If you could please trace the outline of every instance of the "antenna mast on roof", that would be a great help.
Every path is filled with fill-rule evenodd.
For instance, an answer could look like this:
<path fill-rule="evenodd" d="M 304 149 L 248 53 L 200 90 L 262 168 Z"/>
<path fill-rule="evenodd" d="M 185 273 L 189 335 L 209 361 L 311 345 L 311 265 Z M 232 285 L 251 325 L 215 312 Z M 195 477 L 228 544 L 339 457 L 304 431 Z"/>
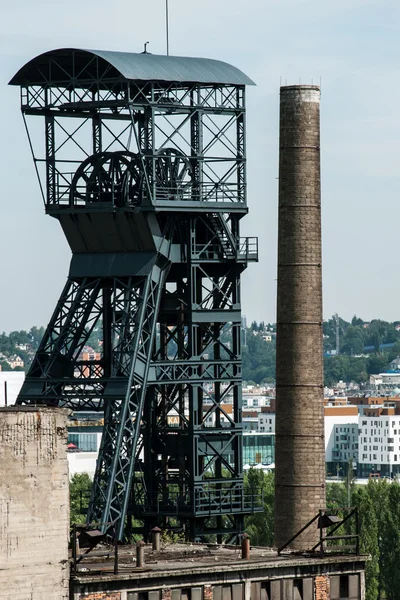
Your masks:
<path fill-rule="evenodd" d="M 340 335 L 339 331 L 339 324 L 340 326 L 339 317 L 337 313 L 334 316 L 336 323 L 335 331 L 336 343 L 336 355 L 339 355 L 340 351 L 340 347 L 339 336 Z"/>
<path fill-rule="evenodd" d="M 169 13 L 168 0 L 166 0 L 166 43 L 167 57 L 169 54 Z"/>

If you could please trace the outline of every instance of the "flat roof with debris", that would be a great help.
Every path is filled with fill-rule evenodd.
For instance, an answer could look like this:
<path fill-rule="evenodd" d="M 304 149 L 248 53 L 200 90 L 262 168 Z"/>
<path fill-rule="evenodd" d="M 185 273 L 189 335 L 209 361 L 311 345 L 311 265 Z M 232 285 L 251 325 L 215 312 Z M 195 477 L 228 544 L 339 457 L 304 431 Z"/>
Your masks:
<path fill-rule="evenodd" d="M 114 574 L 114 548 L 110 546 L 101 546 L 102 553 L 108 548 L 109 556 L 102 556 L 96 559 L 96 551 L 100 550 L 100 545 L 95 548 L 93 559 L 89 553 L 86 559 L 77 564 L 77 570 L 73 578 L 77 581 L 85 583 L 110 579 L 118 580 L 151 578 L 155 576 L 171 577 L 184 575 L 209 574 L 221 572 L 222 568 L 226 573 L 247 570 L 287 568 L 301 570 L 301 567 L 324 565 L 324 570 L 329 569 L 329 565 L 346 564 L 361 563 L 358 568 L 363 568 L 367 557 L 350 554 L 333 555 L 327 554 L 322 557 L 317 554 L 279 554 L 274 549 L 262 547 L 251 547 L 250 558 L 246 560 L 241 558 L 241 547 L 212 544 L 202 544 L 178 542 L 173 544 L 162 544 L 160 551 L 153 551 L 151 543 L 144 546 L 145 556 L 144 566 L 136 568 L 136 545 L 119 546 L 118 551 L 118 574 Z"/>

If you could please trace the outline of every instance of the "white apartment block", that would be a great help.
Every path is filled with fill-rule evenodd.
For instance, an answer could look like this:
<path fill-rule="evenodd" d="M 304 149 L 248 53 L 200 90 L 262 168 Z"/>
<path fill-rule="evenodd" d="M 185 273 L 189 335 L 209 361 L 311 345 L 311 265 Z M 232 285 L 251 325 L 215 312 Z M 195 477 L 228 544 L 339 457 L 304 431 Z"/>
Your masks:
<path fill-rule="evenodd" d="M 258 420 L 258 431 L 261 432 L 275 433 L 275 413 L 263 413 L 261 412 L 257 414 Z"/>
<path fill-rule="evenodd" d="M 347 462 L 351 459 L 358 463 L 358 454 L 359 450 L 358 437 L 358 423 L 348 423 L 340 425 L 334 424 L 333 431 L 334 445 L 332 449 L 332 461 Z M 328 459 L 329 457 L 326 451 L 326 462 L 330 462 Z"/>
<path fill-rule="evenodd" d="M 270 398 L 260 395 L 253 395 L 255 394 L 248 395 L 244 393 L 242 396 L 242 404 L 244 409 L 259 410 L 261 409 L 261 407 L 269 406 Z"/>
<path fill-rule="evenodd" d="M 365 414 L 359 416 L 359 450 L 358 459 L 361 472 L 361 475 L 366 475 L 371 472 L 378 472 L 383 476 L 393 476 L 400 473 L 400 415 L 393 415 L 367 416 Z"/>
<path fill-rule="evenodd" d="M 324 420 L 325 426 L 325 449 L 326 457 L 325 459 L 327 463 L 336 462 L 341 462 L 346 463 L 351 458 L 358 460 L 358 420 L 359 418 L 357 406 L 336 406 L 328 404 L 325 408 L 325 416 Z"/>

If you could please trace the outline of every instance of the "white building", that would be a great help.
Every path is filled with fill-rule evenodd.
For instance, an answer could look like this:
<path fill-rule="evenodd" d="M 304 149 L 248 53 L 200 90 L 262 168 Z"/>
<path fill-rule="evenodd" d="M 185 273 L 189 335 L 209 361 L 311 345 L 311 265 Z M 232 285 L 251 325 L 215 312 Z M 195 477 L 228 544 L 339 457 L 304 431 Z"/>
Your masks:
<path fill-rule="evenodd" d="M 89 477 L 93 479 L 95 473 L 97 457 L 98 457 L 98 452 L 68 452 L 67 459 L 68 457 L 69 474 L 70 478 L 76 474 L 80 474 L 87 473 Z"/>
<path fill-rule="evenodd" d="M 25 378 L 25 372 L 21 371 L 0 371 L 0 406 L 5 406 L 6 402 L 6 395 L 7 397 L 7 405 L 10 406 L 15 404 L 18 394 L 21 388 Z"/>
<path fill-rule="evenodd" d="M 258 431 L 261 432 L 275 433 L 275 413 L 268 413 L 260 412 L 258 415 Z"/>
<path fill-rule="evenodd" d="M 376 409 L 374 415 L 368 416 L 364 414 L 359 416 L 359 464 L 362 475 L 366 476 L 373 472 L 378 472 L 383 476 L 387 476 L 392 477 L 400 472 L 400 415 L 395 415 L 387 414 L 389 409 Z"/>
<path fill-rule="evenodd" d="M 263 395 L 259 395 L 243 393 L 242 398 L 242 404 L 244 409 L 259 410 L 265 406 L 269 406 L 270 398 Z"/>
<path fill-rule="evenodd" d="M 392 373 L 388 373 L 370 374 L 370 384 L 376 386 L 387 386 L 390 388 L 400 385 L 400 373 L 390 372 Z"/>
<path fill-rule="evenodd" d="M 325 449 L 326 457 L 325 459 L 327 463 L 336 462 L 346 462 L 351 458 L 358 459 L 358 410 L 357 406 L 345 405 L 328 405 L 325 408 Z"/>

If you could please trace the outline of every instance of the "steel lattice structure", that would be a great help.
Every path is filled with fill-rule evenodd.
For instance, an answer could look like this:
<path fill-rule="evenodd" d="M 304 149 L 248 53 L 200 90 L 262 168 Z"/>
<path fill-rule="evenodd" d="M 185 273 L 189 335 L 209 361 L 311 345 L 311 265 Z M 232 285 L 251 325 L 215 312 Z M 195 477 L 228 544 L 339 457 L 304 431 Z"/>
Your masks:
<path fill-rule="evenodd" d="M 9 83 L 20 86 L 22 111 L 47 213 L 59 221 L 73 253 L 68 279 L 19 396 L 19 404 L 41 403 L 68 407 L 75 411 L 89 410 L 104 411 L 104 428 L 88 514 L 88 522 L 117 522 L 119 539 L 123 539 L 131 516 L 143 521 L 145 537 L 154 525 L 180 524 L 190 540 L 212 533 L 232 539 L 243 530 L 243 516 L 256 508 L 256 498 L 244 494 L 242 464 L 240 309 L 240 276 L 249 261 L 257 259 L 257 238 L 240 238 L 240 219 L 247 213 L 245 167 L 245 85 L 253 83 L 240 71 L 219 61 L 122 53 L 63 49 L 42 54 L 25 65 Z M 81 352 L 95 326 L 104 330 L 101 360 L 83 361 Z M 45 118 L 45 154 L 37 153 L 28 122 L 35 115 Z M 232 398 L 232 412 L 227 411 L 226 398 Z"/>

